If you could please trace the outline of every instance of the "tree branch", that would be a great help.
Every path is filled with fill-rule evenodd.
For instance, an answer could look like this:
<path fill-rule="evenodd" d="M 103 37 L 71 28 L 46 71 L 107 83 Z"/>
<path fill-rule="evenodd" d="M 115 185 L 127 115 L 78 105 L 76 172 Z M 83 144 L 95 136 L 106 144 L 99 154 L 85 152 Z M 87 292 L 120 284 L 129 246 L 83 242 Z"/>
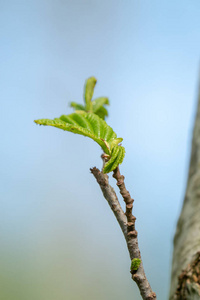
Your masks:
<path fill-rule="evenodd" d="M 199 96 L 196 117 L 194 125 L 191 154 L 190 164 L 187 185 L 184 201 L 177 225 L 174 241 L 173 257 L 171 275 L 170 300 L 179 299 L 186 299 L 186 298 L 178 298 L 177 290 L 180 296 L 182 295 L 186 287 L 180 283 L 181 276 L 187 269 L 187 265 L 193 265 L 193 257 L 200 252 L 200 85 L 199 88 Z M 190 272 L 194 272 L 194 278 L 192 275 L 187 282 L 187 289 L 189 292 L 189 284 L 193 291 L 188 293 L 187 292 L 187 300 L 200 299 L 200 275 L 197 282 L 195 279 L 196 277 L 196 271 L 191 268 Z M 194 297 L 198 294 L 197 298 Z M 182 287 L 183 291 L 180 290 Z"/>
<path fill-rule="evenodd" d="M 120 190 L 120 192 L 126 204 L 126 213 L 124 213 L 119 202 L 115 192 L 113 188 L 109 184 L 108 179 L 108 175 L 101 172 L 95 167 L 95 168 L 90 169 L 92 173 L 96 179 L 102 191 L 104 196 L 108 202 L 121 228 L 127 243 L 128 250 L 130 255 L 131 261 L 136 258 L 141 260 L 140 267 L 136 270 L 131 270 L 132 275 L 132 279 L 136 282 L 140 291 L 143 300 L 156 300 L 156 294 L 152 290 L 148 281 L 145 274 L 138 245 L 137 231 L 135 229 L 135 222 L 136 218 L 132 214 L 133 200 L 130 195 L 125 186 L 124 181 L 124 176 L 120 174 L 118 166 L 114 172 L 113 177 L 117 180 L 117 184 Z"/>

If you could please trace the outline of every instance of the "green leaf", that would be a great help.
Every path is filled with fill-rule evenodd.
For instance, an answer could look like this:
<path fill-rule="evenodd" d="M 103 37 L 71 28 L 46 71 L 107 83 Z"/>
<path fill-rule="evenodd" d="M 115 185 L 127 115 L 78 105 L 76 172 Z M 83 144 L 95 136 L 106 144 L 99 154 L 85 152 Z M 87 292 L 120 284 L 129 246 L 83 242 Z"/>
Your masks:
<path fill-rule="evenodd" d="M 96 84 L 97 81 L 95 77 L 91 77 L 87 79 L 85 85 L 84 96 L 86 107 L 86 111 L 91 112 L 92 112 L 92 102 L 91 102 L 94 90 L 94 88 Z"/>
<path fill-rule="evenodd" d="M 97 81 L 95 77 L 91 77 L 86 80 L 84 90 L 84 97 L 85 105 L 80 104 L 76 102 L 71 102 L 70 105 L 72 107 L 76 110 L 74 111 L 81 110 L 97 114 L 100 118 L 105 119 L 106 115 L 107 117 L 108 115 L 107 109 L 103 106 L 105 105 L 109 105 L 109 101 L 107 97 L 101 97 L 97 98 L 92 101 L 93 92 Z"/>
<path fill-rule="evenodd" d="M 102 106 L 97 112 L 96 110 L 96 113 L 94 114 L 96 114 L 101 118 L 104 120 L 107 115 L 108 117 L 108 112 L 106 108 Z"/>
<path fill-rule="evenodd" d="M 125 148 L 121 146 L 117 145 L 112 148 L 111 154 L 111 158 L 105 164 L 103 169 L 103 173 L 108 173 L 116 169 L 117 166 L 122 163 L 125 155 Z"/>
<path fill-rule="evenodd" d="M 103 172 L 106 173 L 110 172 L 116 168 L 118 164 L 119 164 L 123 161 L 125 150 L 122 146 L 118 146 L 118 143 L 122 141 L 122 138 L 117 138 L 116 134 L 113 130 L 106 122 L 96 115 L 92 113 L 87 113 L 83 111 L 77 111 L 69 115 L 63 115 L 59 118 L 55 118 L 54 120 L 47 119 L 43 119 L 35 120 L 35 123 L 42 125 L 48 126 L 52 126 L 58 128 L 81 135 L 86 136 L 92 139 L 100 145 L 103 150 L 109 157 L 109 161 L 105 164 Z"/>
<path fill-rule="evenodd" d="M 104 152 L 107 156 L 107 160 L 104 167 L 103 172 L 106 173 L 113 171 L 118 165 L 122 163 L 125 153 L 125 148 L 118 144 L 121 143 L 123 139 L 121 138 L 117 138 L 116 134 L 113 130 L 104 120 L 107 115 L 108 117 L 108 112 L 104 105 L 109 105 L 109 101 L 107 97 L 101 97 L 97 98 L 92 101 L 93 94 L 95 85 L 97 81 L 95 77 L 91 77 L 86 80 L 84 90 L 84 95 L 85 105 L 80 104 L 72 101 L 69 105 L 75 109 L 75 113 L 68 115 L 63 115 L 59 118 L 56 118 L 52 120 L 46 119 L 35 120 L 35 123 L 47 126 L 51 126 L 88 137 L 94 140 L 100 145 Z"/>
<path fill-rule="evenodd" d="M 95 113 L 104 105 L 109 105 L 109 99 L 105 97 L 101 97 L 94 99 L 92 102 L 93 109 L 93 113 Z"/>
<path fill-rule="evenodd" d="M 122 142 L 124 140 L 122 138 L 118 138 L 116 139 L 112 141 L 111 140 L 110 147 L 111 149 L 115 146 Z"/>
<path fill-rule="evenodd" d="M 76 110 L 85 110 L 85 107 L 82 105 L 75 102 L 70 102 L 70 107 L 72 107 Z"/>

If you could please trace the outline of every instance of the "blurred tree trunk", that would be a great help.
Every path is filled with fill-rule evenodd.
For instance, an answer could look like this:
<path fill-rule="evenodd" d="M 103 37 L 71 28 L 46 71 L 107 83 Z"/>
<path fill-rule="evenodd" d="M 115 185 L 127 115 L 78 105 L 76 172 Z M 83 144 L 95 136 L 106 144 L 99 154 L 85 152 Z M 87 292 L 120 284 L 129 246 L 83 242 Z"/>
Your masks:
<path fill-rule="evenodd" d="M 197 112 L 194 127 L 192 145 L 191 158 L 186 191 L 185 197 L 181 213 L 177 225 L 177 227 L 174 239 L 174 246 L 172 268 L 171 279 L 170 300 L 195 300 L 200 299 L 200 86 L 199 89 L 199 95 Z"/>

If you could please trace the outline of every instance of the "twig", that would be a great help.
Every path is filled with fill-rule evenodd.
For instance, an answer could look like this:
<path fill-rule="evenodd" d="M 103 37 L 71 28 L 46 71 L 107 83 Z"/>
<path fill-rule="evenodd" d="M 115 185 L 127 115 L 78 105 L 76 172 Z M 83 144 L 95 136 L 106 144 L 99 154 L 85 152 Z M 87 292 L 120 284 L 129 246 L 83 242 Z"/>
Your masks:
<path fill-rule="evenodd" d="M 135 222 L 136 218 L 132 214 L 133 200 L 130 195 L 125 186 L 124 181 L 124 176 L 120 174 L 118 166 L 114 171 L 113 177 L 117 180 L 117 184 L 120 190 L 120 192 L 126 204 L 126 213 L 124 213 L 119 203 L 118 199 L 114 190 L 109 184 L 108 179 L 108 175 L 101 173 L 96 167 L 91 169 L 90 169 L 92 173 L 96 179 L 102 191 L 104 196 L 108 202 L 111 208 L 115 215 L 125 237 L 131 260 L 131 261 L 136 258 L 141 260 L 140 251 L 138 245 L 137 231 L 135 229 Z M 142 262 L 142 260 L 139 267 L 136 271 L 132 270 L 131 272 L 132 274 L 132 278 L 136 283 L 140 291 L 143 300 L 156 300 L 156 294 L 152 290 L 148 281 L 145 274 Z"/>
<path fill-rule="evenodd" d="M 117 181 L 117 185 L 123 198 L 126 205 L 126 215 L 128 223 L 127 224 L 127 245 L 129 252 L 131 260 L 135 258 L 137 258 L 141 259 L 141 256 L 138 244 L 137 232 L 135 229 L 135 223 L 136 219 L 134 215 L 133 217 L 132 211 L 133 205 L 134 200 L 131 197 L 125 186 L 124 179 L 125 178 L 122 174 L 121 176 L 119 168 L 118 166 L 113 172 L 113 176 Z M 147 300 L 156 299 L 156 295 L 152 290 L 148 281 L 145 274 L 142 262 L 141 262 L 140 266 L 135 274 L 132 274 L 132 278 L 137 284 L 139 288 L 142 298 Z"/>
<path fill-rule="evenodd" d="M 94 176 L 99 184 L 104 196 L 112 210 L 119 224 L 124 235 L 125 239 L 127 239 L 127 219 L 121 206 L 119 202 L 116 194 L 114 190 L 109 184 L 108 180 L 108 176 L 107 174 L 103 174 L 98 168 L 94 167 L 95 168 L 90 169 L 91 172 Z"/>
<path fill-rule="evenodd" d="M 135 229 L 135 222 L 136 218 L 132 215 L 132 211 L 134 199 L 131 198 L 130 194 L 126 189 L 124 182 L 124 176 L 120 174 L 119 167 L 117 167 L 113 172 L 113 176 L 117 181 L 117 186 L 119 187 L 120 193 L 122 196 L 126 205 L 126 214 L 125 212 L 127 219 L 127 228 L 128 240 L 130 240 L 130 237 L 137 237 L 137 232 Z M 138 251 L 139 249 L 135 249 L 133 250 L 138 250 L 130 256 L 132 257 L 133 256 L 139 258 L 140 258 L 140 254 Z"/>

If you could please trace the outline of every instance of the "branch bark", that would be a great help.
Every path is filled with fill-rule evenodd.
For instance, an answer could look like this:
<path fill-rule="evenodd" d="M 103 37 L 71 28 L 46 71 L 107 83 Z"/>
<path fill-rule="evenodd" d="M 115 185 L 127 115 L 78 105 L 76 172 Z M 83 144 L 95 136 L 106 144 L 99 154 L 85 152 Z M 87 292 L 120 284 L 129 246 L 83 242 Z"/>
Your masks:
<path fill-rule="evenodd" d="M 174 239 L 174 247 L 172 267 L 171 278 L 170 300 L 180 299 L 185 300 L 193 300 L 200 299 L 200 263 L 195 264 L 197 257 L 199 257 L 200 249 L 200 91 L 199 96 L 198 106 L 194 128 L 193 135 L 192 148 L 188 180 L 185 197 L 181 213 L 177 225 L 177 227 Z"/>
<path fill-rule="evenodd" d="M 132 215 L 133 201 L 129 193 L 126 189 L 124 182 L 124 176 L 120 174 L 119 167 L 113 172 L 113 176 L 117 181 L 117 185 L 124 200 L 126 205 L 126 214 L 122 209 L 115 192 L 113 188 L 109 184 L 108 175 L 101 172 L 96 168 L 90 169 L 92 173 L 96 179 L 102 191 L 105 198 L 108 202 L 121 228 L 125 238 L 131 261 L 135 258 L 140 259 L 141 261 L 139 268 L 135 271 L 131 271 L 132 278 L 138 286 L 141 295 L 144 300 L 156 300 L 156 294 L 152 290 L 150 285 L 146 277 L 144 270 L 140 252 L 138 244 L 137 232 L 135 229 L 135 222 L 136 218 Z"/>

